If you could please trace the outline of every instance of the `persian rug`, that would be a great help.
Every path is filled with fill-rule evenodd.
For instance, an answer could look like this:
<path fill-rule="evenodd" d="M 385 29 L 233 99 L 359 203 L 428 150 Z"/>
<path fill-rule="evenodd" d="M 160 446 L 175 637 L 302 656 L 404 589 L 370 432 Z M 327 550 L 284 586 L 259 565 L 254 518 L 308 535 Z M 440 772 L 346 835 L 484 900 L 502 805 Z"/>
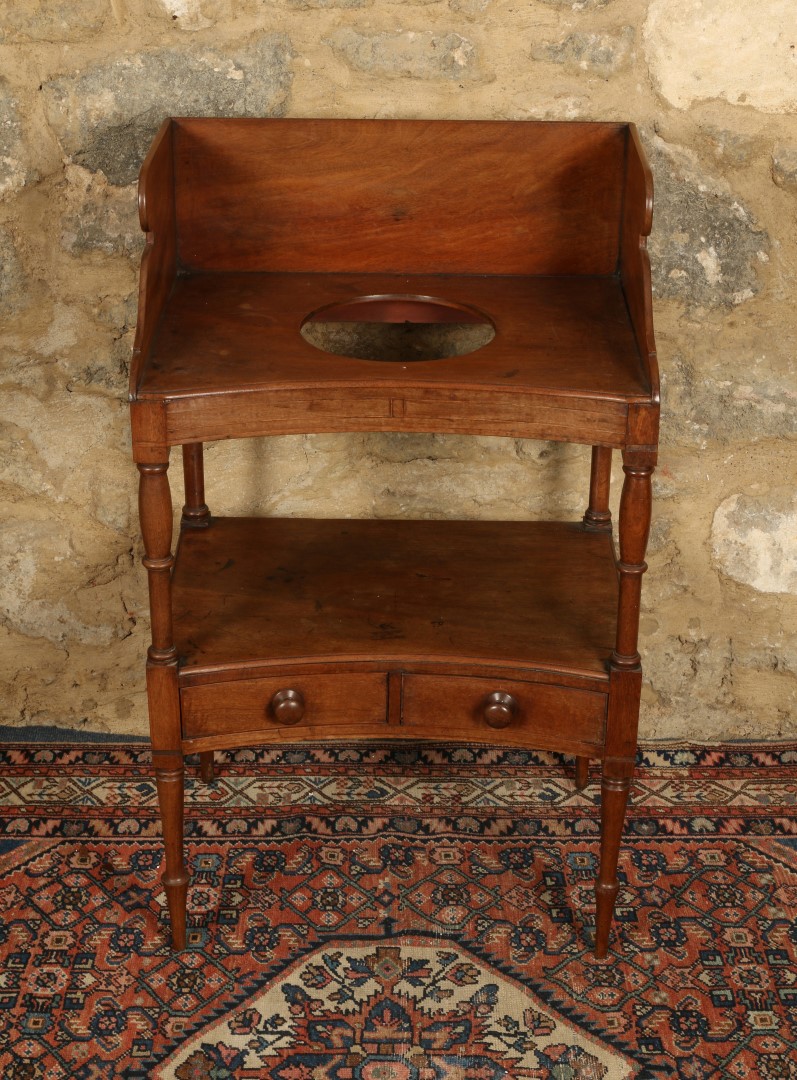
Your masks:
<path fill-rule="evenodd" d="M 281 748 L 220 754 L 218 778 L 208 786 L 192 774 L 187 803 L 187 848 L 192 868 L 189 949 L 171 952 L 159 879 L 158 814 L 148 751 L 144 745 L 9 745 L 0 755 L 0 1076 L 5 1080 L 228 1080 L 259 1077 L 281 1080 L 618 1080 L 626 1078 L 797 1078 L 797 749 L 779 746 L 643 748 L 620 864 L 622 885 L 609 958 L 592 957 L 593 885 L 598 850 L 597 775 L 583 793 L 573 787 L 572 764 L 550 755 L 513 750 L 396 745 Z"/>

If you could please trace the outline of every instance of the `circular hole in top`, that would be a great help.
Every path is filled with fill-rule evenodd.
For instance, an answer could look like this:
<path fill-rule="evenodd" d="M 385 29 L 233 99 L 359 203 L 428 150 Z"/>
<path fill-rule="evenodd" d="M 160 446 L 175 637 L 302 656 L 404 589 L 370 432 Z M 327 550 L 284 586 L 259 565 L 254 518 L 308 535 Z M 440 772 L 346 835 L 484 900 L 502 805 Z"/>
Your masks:
<path fill-rule="evenodd" d="M 495 328 L 488 317 L 474 308 L 431 297 L 406 295 L 376 295 L 361 297 L 322 308 L 310 314 L 303 322 L 300 332 L 309 344 L 330 354 L 383 362 L 403 363 L 441 359 L 469 354 L 488 344 L 495 335 Z"/>

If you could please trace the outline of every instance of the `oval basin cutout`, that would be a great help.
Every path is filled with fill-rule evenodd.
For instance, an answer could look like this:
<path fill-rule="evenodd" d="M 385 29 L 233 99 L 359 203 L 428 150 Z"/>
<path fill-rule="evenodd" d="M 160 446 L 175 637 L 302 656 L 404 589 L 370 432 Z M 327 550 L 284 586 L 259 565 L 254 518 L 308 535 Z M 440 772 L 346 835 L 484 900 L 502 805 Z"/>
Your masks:
<path fill-rule="evenodd" d="M 320 309 L 310 314 L 303 322 L 300 332 L 308 343 L 327 353 L 372 361 L 400 363 L 436 360 L 469 354 L 488 344 L 495 335 L 494 326 L 488 317 L 475 309 L 432 297 L 391 294 L 361 297 Z"/>

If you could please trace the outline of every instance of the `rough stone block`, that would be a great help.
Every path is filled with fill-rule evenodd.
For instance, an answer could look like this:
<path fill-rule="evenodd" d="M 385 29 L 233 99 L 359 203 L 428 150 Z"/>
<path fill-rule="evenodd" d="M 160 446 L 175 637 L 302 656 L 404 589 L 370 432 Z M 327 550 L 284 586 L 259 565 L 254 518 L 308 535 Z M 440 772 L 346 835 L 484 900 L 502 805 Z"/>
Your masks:
<path fill-rule="evenodd" d="M 598 33 L 574 32 L 557 42 L 544 42 L 531 48 L 532 59 L 563 65 L 566 70 L 574 72 L 589 71 L 605 78 L 630 66 L 632 60 L 635 32 L 633 27 L 627 26 L 615 32 Z"/>
<path fill-rule="evenodd" d="M 568 9 L 577 12 L 588 10 L 593 10 L 603 8 L 614 0 L 541 0 L 541 2 L 553 7 L 564 9 Z"/>
<path fill-rule="evenodd" d="M 474 44 L 457 33 L 416 32 L 412 31 L 365 33 L 347 27 L 338 29 L 325 39 L 339 57 L 355 70 L 381 76 L 478 81 L 486 78 L 480 66 L 478 53 Z"/>
<path fill-rule="evenodd" d="M 449 0 L 449 7 L 454 11 L 469 15 L 482 14 L 494 0 Z"/>
<path fill-rule="evenodd" d="M 722 572 L 728 576 L 761 592 L 797 594 L 797 495 L 792 486 L 770 490 L 766 495 L 735 494 L 723 501 L 715 512 L 711 536 L 714 556 Z"/>
<path fill-rule="evenodd" d="M 25 163 L 27 157 L 23 141 L 17 103 L 6 81 L 0 78 L 0 197 L 24 186 L 28 178 L 28 169 Z"/>
<path fill-rule="evenodd" d="M 119 628 L 107 622 L 107 613 L 96 603 L 100 593 L 86 588 L 100 568 L 79 548 L 89 535 L 96 541 L 98 528 L 86 520 L 82 539 L 79 534 L 77 521 L 70 522 L 42 502 L 38 509 L 22 503 L 6 509 L 4 533 L 0 541 L 0 596 L 8 627 L 27 636 L 43 638 L 57 645 L 71 641 L 103 647 L 119 635 Z M 57 588 L 53 580 L 53 567 L 58 567 L 59 576 Z"/>
<path fill-rule="evenodd" d="M 777 186 L 797 192 L 797 146 L 782 144 L 776 144 L 772 157 L 772 177 Z"/>
<path fill-rule="evenodd" d="M 78 40 L 99 31 L 111 11 L 110 0 L 35 0 L 0 0 L 0 42 L 14 42 L 28 40 L 52 42 Z"/>
<path fill-rule="evenodd" d="M 797 109 L 797 63 L 794 46 L 797 42 L 797 8 L 792 0 L 721 0 L 652 0 L 644 29 L 647 59 L 653 77 L 662 95 L 677 108 L 687 109 L 693 102 L 715 98 L 773 113 L 789 113 Z"/>
<path fill-rule="evenodd" d="M 768 257 L 769 239 L 766 232 L 756 227 L 751 214 L 720 179 L 708 175 L 698 166 L 694 155 L 656 139 L 651 154 L 655 185 L 654 224 L 649 244 L 653 269 L 654 291 L 658 297 L 680 299 L 691 305 L 735 305 L 754 295 L 761 287 L 755 267 Z"/>
<path fill-rule="evenodd" d="M 92 171 L 101 170 L 112 184 L 122 185 L 133 182 L 153 136 L 163 118 L 170 115 L 265 116 L 284 115 L 291 87 L 290 42 L 285 34 L 266 34 L 249 46 L 225 53 L 214 49 L 165 49 L 126 55 L 80 73 L 53 80 L 44 86 L 47 117 L 67 156 Z"/>
<path fill-rule="evenodd" d="M 170 20 L 173 27 L 181 31 L 194 32 L 222 23 L 230 22 L 239 16 L 262 14 L 264 5 L 263 0 L 144 0 L 152 11 L 161 16 Z"/>
<path fill-rule="evenodd" d="M 120 188 L 108 184 L 100 177 L 76 166 L 68 166 L 67 173 L 70 189 L 68 199 L 69 207 L 62 220 L 61 242 L 65 250 L 73 254 L 92 252 L 138 254 L 144 245 L 138 218 L 136 194 L 134 187 Z"/>
<path fill-rule="evenodd" d="M 747 165 L 757 153 L 761 152 L 764 142 L 762 138 L 748 135 L 738 132 L 710 127 L 705 127 L 703 132 L 717 159 L 730 165 L 736 167 Z"/>
<path fill-rule="evenodd" d="M 289 5 L 294 8 L 302 10 L 319 9 L 348 9 L 361 8 L 369 5 L 373 0 L 288 0 Z"/>
<path fill-rule="evenodd" d="M 0 228 L 0 312 L 9 313 L 15 312 L 24 304 L 25 296 L 25 279 L 23 271 L 12 236 L 6 229 Z"/>
<path fill-rule="evenodd" d="M 696 344 L 687 357 L 679 353 L 668 355 L 661 373 L 662 393 L 667 405 L 662 436 L 669 446 L 676 441 L 687 445 L 703 447 L 709 440 L 724 446 L 739 441 L 792 438 L 797 437 L 797 412 L 791 402 L 797 398 L 797 381 L 784 370 L 777 371 L 774 355 L 759 358 L 754 351 L 768 335 L 765 325 L 746 343 L 752 358 L 742 373 L 732 359 L 712 364 L 713 354 L 727 357 L 721 341 L 713 334 L 702 347 Z M 782 369 L 787 368 L 787 362 L 780 365 Z"/>
<path fill-rule="evenodd" d="M 157 0 L 158 5 L 163 9 L 165 13 L 171 16 L 175 23 L 180 29 L 193 31 L 203 29 L 213 25 L 214 20 L 210 19 L 203 13 L 201 0 Z"/>

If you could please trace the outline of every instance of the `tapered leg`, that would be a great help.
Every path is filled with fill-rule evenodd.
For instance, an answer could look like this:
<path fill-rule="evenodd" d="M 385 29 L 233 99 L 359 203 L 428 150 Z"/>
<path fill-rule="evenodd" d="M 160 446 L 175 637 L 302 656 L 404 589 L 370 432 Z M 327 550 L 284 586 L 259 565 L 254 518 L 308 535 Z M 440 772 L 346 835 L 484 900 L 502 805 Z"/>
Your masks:
<path fill-rule="evenodd" d="M 208 783 L 212 782 L 214 778 L 214 755 L 213 751 L 200 752 L 200 773 L 202 780 Z"/>
<path fill-rule="evenodd" d="M 184 781 L 184 771 L 181 760 L 179 768 L 161 768 L 156 765 L 155 773 L 161 814 L 165 854 L 164 872 L 162 877 L 169 913 L 173 945 L 176 950 L 183 950 L 186 946 L 186 919 L 187 889 L 189 878 L 183 855 Z"/>
<path fill-rule="evenodd" d="M 599 959 L 606 956 L 616 897 L 619 889 L 617 870 L 620 845 L 631 779 L 624 777 L 614 777 L 607 775 L 607 769 L 605 765 L 601 788 L 601 847 L 599 876 L 595 886 L 597 915 L 596 922 L 595 955 Z"/>
<path fill-rule="evenodd" d="M 589 758 L 585 757 L 577 756 L 575 764 L 575 782 L 578 790 L 582 790 L 587 786 L 589 779 Z"/>

